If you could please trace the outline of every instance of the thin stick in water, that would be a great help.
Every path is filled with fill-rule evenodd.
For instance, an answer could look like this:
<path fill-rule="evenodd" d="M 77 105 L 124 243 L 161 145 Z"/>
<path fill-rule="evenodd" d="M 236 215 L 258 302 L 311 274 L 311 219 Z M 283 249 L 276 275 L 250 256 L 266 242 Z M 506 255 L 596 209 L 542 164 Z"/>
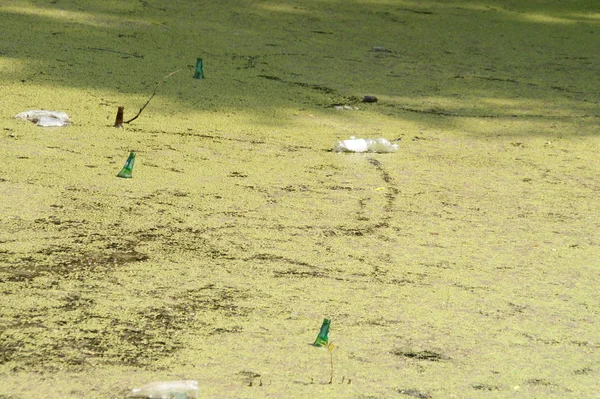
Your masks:
<path fill-rule="evenodd" d="M 138 118 L 142 112 L 152 99 L 154 97 L 159 86 L 169 77 L 182 70 L 180 69 L 179 69 L 167 75 L 156 85 L 152 94 L 148 100 L 135 116 L 131 119 L 127 121 L 123 122 L 128 124 Z"/>

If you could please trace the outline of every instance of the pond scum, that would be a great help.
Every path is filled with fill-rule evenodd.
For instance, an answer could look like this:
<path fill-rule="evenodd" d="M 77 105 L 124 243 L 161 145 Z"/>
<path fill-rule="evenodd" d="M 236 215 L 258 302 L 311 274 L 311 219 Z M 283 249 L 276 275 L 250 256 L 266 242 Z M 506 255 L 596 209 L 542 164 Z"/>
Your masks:
<path fill-rule="evenodd" d="M 596 396 L 600 377 L 598 333 L 598 175 L 598 82 L 600 63 L 596 2 L 430 2 L 404 1 L 201 2 L 50 2 L 14 0 L 1 7 L 0 86 L 2 93 L 0 148 L 0 397 L 87 398 L 127 397 L 133 388 L 160 381 L 198 381 L 198 397 L 473 398 L 586 398 Z M 335 153 L 334 145 L 351 137 L 385 139 L 398 148 L 394 153 Z M 26 110 L 61 110 L 72 120 L 63 127 L 42 127 L 13 117 Z M 315 329 L 325 316 L 335 324 L 326 352 L 313 347 Z M 132 178 L 116 178 L 129 153 L 136 156 L 129 164 Z M 201 57 L 203 79 L 194 78 Z"/>

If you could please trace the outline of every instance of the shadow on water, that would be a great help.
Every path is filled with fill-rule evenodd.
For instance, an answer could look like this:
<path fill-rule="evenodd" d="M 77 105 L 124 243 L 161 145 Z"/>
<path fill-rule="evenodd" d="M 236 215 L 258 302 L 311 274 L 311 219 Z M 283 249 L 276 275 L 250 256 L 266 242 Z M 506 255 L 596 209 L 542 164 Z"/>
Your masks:
<path fill-rule="evenodd" d="M 303 107 L 316 110 L 336 104 L 356 105 L 364 95 L 376 95 L 381 100 L 373 109 L 385 116 L 443 126 L 458 118 L 597 118 L 598 88 L 598 33 L 600 20 L 591 3 L 507 4 L 497 1 L 415 2 L 356 1 L 260 2 L 229 1 L 199 4 L 193 1 L 159 2 L 29 2 L 13 1 L 1 9 L 3 45 L 0 50 L 5 65 L 2 82 L 47 87 L 70 87 L 83 90 L 99 104 L 114 107 L 128 93 L 140 98 L 127 107 L 131 111 L 142 104 L 158 80 L 173 70 L 185 68 L 160 89 L 160 95 L 169 97 L 187 112 L 237 110 L 255 114 L 268 113 L 257 118 L 265 124 L 271 123 L 268 110 Z M 198 56 L 204 59 L 206 80 L 196 81 L 190 79 Z"/>

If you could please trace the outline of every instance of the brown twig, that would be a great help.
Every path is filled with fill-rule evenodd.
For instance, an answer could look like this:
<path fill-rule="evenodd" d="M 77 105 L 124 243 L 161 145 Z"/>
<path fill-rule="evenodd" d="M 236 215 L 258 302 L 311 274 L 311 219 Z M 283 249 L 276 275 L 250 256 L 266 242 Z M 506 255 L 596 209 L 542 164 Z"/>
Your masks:
<path fill-rule="evenodd" d="M 104 48 L 96 48 L 90 47 L 89 50 L 98 51 L 102 51 L 114 53 L 129 56 L 139 58 L 144 58 L 144 56 L 139 54 L 122 52 Z"/>
<path fill-rule="evenodd" d="M 159 86 L 169 77 L 182 70 L 183 69 L 179 69 L 167 75 L 156 85 L 152 94 L 148 100 L 135 116 L 131 119 L 127 121 L 123 122 L 128 124 L 138 118 L 142 112 L 149 103 L 153 97 L 154 97 Z"/>

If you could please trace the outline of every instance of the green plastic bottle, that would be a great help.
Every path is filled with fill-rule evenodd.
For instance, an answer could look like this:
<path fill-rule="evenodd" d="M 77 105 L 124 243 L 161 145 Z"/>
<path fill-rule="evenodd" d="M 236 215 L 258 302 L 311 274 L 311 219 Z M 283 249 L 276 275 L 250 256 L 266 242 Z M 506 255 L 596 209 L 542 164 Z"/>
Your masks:
<path fill-rule="evenodd" d="M 202 58 L 198 58 L 197 60 L 194 77 L 196 79 L 202 79 L 204 78 L 203 69 L 203 65 Z"/>
<path fill-rule="evenodd" d="M 126 178 L 132 178 L 132 173 L 136 154 L 134 152 L 130 152 L 129 156 L 124 166 L 120 172 L 118 173 L 117 177 Z"/>
<path fill-rule="evenodd" d="M 330 319 L 325 318 L 323 322 L 319 333 L 313 345 L 319 347 L 324 346 L 328 346 L 328 336 L 330 325 Z"/>

